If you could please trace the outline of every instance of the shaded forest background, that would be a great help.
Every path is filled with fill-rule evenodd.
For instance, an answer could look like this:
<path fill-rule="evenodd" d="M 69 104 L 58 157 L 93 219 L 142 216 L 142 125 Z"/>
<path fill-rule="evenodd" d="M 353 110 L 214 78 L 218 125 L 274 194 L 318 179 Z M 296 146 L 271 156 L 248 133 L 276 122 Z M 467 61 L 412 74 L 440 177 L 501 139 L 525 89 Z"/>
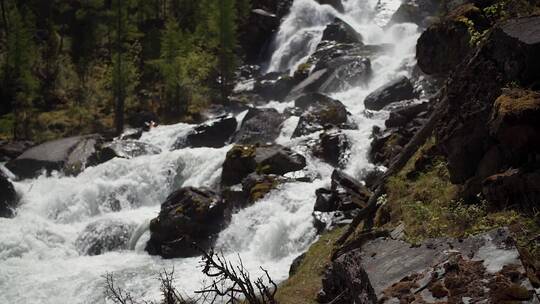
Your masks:
<path fill-rule="evenodd" d="M 170 122 L 195 120 L 199 112 L 210 104 L 225 102 L 231 89 L 234 72 L 244 57 L 238 46 L 238 29 L 246 19 L 251 9 L 249 0 L 56 0 L 50 1 L 28 0 L 0 0 L 1 9 L 0 54 L 0 139 L 26 139 L 41 141 L 82 133 L 120 133 L 125 123 L 134 125 L 141 116 L 154 116 L 163 122 Z"/>

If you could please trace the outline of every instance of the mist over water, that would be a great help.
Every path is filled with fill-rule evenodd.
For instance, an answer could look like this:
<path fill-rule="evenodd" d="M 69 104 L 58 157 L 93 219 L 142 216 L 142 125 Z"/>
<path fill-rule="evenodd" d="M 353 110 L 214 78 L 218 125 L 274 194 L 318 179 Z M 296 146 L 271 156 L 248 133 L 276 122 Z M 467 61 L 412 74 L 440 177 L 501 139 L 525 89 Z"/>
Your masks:
<path fill-rule="evenodd" d="M 230 146 L 219 149 L 206 148 L 170 150 L 176 139 L 194 126 L 185 124 L 156 127 L 139 140 L 162 148 L 162 154 L 146 155 L 131 159 L 115 159 L 93 168 L 89 168 L 77 177 L 68 177 L 58 174 L 15 183 L 16 190 L 22 197 L 16 218 L 10 219 L 0 218 L 0 303 L 106 303 L 103 293 L 103 275 L 108 272 L 114 273 L 119 284 L 137 296 L 154 299 L 160 294 L 156 277 L 160 270 L 174 267 L 179 289 L 188 293 L 201 287 L 203 278 L 198 267 L 199 258 L 190 258 L 166 260 L 148 255 L 143 249 L 150 235 L 146 228 L 150 219 L 158 215 L 161 203 L 175 189 L 184 186 L 217 188 L 221 174 L 221 165 Z M 400 24 L 383 29 L 392 14 L 400 4 L 400 0 L 344 0 L 345 13 L 341 14 L 329 6 L 319 4 L 313 0 L 295 0 L 290 15 L 285 18 L 273 44 L 274 52 L 267 71 L 281 71 L 292 70 L 307 59 L 320 41 L 324 27 L 337 16 L 348 22 L 363 35 L 366 44 L 393 44 L 391 51 L 372 57 L 373 79 L 366 85 L 331 94 L 346 105 L 360 129 L 344 131 L 352 143 L 351 156 L 346 171 L 359 178 L 371 165 L 367 159 L 373 125 L 383 126 L 386 114 L 382 112 L 368 118 L 364 113 L 363 99 L 373 90 L 400 75 L 409 75 L 414 64 L 415 44 L 419 34 L 416 25 Z M 329 185 L 333 168 L 313 157 L 301 143 L 310 138 L 317 138 L 318 134 L 289 139 L 299 119 L 291 116 L 284 124 L 277 143 L 290 147 L 306 156 L 309 170 L 317 172 L 321 177 L 312 183 L 288 183 L 280 186 L 254 205 L 235 214 L 229 227 L 220 234 L 216 246 L 234 261 L 238 253 L 253 277 L 260 274 L 259 266 L 265 267 L 276 281 L 286 280 L 292 260 L 307 249 L 316 238 L 311 219 L 316 189 Z M 109 232 L 124 229 L 127 235 L 142 234 L 126 243 L 125 247 L 94 256 L 87 255 L 84 250 L 94 235 L 86 235 L 88 225 L 109 225 L 118 228 L 105 230 L 95 238 L 105 238 Z M 264 107 L 275 107 L 282 111 L 283 104 L 272 102 Z M 244 115 L 240 114 L 237 118 L 240 122 Z"/>

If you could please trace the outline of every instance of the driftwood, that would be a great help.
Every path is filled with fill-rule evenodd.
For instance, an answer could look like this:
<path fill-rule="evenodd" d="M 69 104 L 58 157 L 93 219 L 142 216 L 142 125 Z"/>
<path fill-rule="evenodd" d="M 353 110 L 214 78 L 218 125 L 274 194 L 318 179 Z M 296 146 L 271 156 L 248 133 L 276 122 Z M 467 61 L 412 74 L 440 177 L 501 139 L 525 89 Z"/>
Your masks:
<path fill-rule="evenodd" d="M 405 147 L 401 153 L 394 159 L 389 168 L 377 181 L 374 186 L 375 190 L 373 194 L 368 201 L 366 208 L 362 209 L 360 213 L 355 217 L 343 235 L 336 241 L 336 245 L 340 246 L 344 244 L 351 235 L 363 221 L 367 222 L 367 229 L 371 229 L 373 225 L 373 217 L 379 207 L 379 199 L 385 192 L 384 185 L 390 177 L 399 172 L 416 152 L 426 141 L 432 133 L 437 124 L 442 117 L 444 112 L 444 105 L 447 100 L 446 98 L 442 100 L 438 100 L 434 110 L 430 117 L 423 127 L 418 131 Z M 443 88 L 435 95 L 438 96 L 442 95 Z"/>

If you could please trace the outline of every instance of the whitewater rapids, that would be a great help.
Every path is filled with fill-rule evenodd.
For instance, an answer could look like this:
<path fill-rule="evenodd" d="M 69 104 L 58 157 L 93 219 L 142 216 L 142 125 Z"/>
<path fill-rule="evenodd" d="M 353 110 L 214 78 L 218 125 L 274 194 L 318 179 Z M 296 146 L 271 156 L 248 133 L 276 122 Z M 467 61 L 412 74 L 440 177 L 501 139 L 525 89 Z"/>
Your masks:
<path fill-rule="evenodd" d="M 0 303 L 107 303 L 104 294 L 104 274 L 113 272 L 118 284 L 138 297 L 149 299 L 159 299 L 159 285 L 156 278 L 161 270 L 175 268 L 177 288 L 189 294 L 201 287 L 203 277 L 198 267 L 199 258 L 165 260 L 147 254 L 143 249 L 149 237 L 148 222 L 158 214 L 161 202 L 175 189 L 182 186 L 208 187 L 215 188 L 219 183 L 222 162 L 231 146 L 218 149 L 205 148 L 170 150 L 176 139 L 194 126 L 185 124 L 156 127 L 139 140 L 159 147 L 165 152 L 128 159 L 114 159 L 101 165 L 87 169 L 77 177 L 68 177 L 58 174 L 15 183 L 15 188 L 21 196 L 21 204 L 14 219 L 0 219 Z M 369 85 L 331 94 L 346 105 L 360 129 L 344 131 L 352 142 L 352 152 L 346 172 L 359 178 L 372 166 L 367 159 L 372 128 L 376 125 L 383 127 L 386 116 L 384 112 L 370 118 L 364 115 L 363 99 L 376 88 L 401 75 L 409 75 L 415 63 L 415 44 L 419 34 L 416 25 L 402 24 L 382 29 L 400 4 L 400 0 L 344 0 L 345 13 L 341 14 L 329 6 L 319 4 L 313 0 L 295 0 L 290 13 L 284 20 L 274 40 L 272 57 L 266 71 L 280 71 L 291 70 L 306 60 L 320 42 L 324 28 L 337 16 L 348 22 L 363 35 L 367 44 L 389 43 L 394 45 L 394 51 L 371 58 L 374 76 Z M 217 242 L 217 248 L 224 251 L 234 261 L 238 253 L 247 268 L 255 276 L 260 274 L 259 266 L 265 267 L 276 281 L 286 280 L 292 260 L 306 250 L 317 237 L 311 221 L 316 188 L 328 186 L 333 168 L 313 157 L 299 143 L 306 138 L 289 139 L 299 119 L 293 116 L 284 123 L 278 143 L 292 148 L 307 157 L 308 169 L 319 173 L 321 177 L 312 183 L 286 183 L 274 190 L 261 201 L 233 215 L 230 226 L 221 233 Z M 130 228 L 131 237 L 130 244 L 125 250 L 109 252 L 95 256 L 84 255 L 80 236 L 88 225 L 103 222 L 119 222 Z M 265 106 L 283 111 L 285 105 L 272 102 Z M 236 118 L 241 122 L 243 113 Z M 315 139 L 319 134 L 310 134 Z"/>

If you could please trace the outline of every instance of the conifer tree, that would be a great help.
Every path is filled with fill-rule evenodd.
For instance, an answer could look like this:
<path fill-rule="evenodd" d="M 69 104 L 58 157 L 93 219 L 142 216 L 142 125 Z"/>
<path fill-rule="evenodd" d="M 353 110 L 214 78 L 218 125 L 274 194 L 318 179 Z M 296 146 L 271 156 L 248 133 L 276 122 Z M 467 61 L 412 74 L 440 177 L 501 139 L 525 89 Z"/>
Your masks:
<path fill-rule="evenodd" d="M 111 4 L 111 10 L 112 16 L 111 21 L 114 34 L 114 45 L 112 57 L 112 83 L 115 114 L 114 122 L 116 133 L 119 134 L 123 132 L 124 126 L 124 115 L 126 96 L 133 94 L 134 86 L 138 78 L 138 71 L 133 54 L 129 52 L 137 42 L 136 40 L 141 36 L 133 22 L 130 12 L 133 4 L 133 0 L 113 0 Z"/>
<path fill-rule="evenodd" d="M 24 10 L 24 16 L 19 9 L 15 5 L 10 8 L 9 17 L 10 27 L 9 29 L 10 33 L 7 39 L 7 59 L 4 72 L 13 81 L 15 101 L 13 106 L 13 110 L 15 118 L 15 124 L 13 130 L 13 138 L 30 138 L 30 133 L 29 127 L 33 101 L 36 97 L 39 84 L 34 74 L 33 70 L 35 66 L 37 55 L 37 48 L 33 36 L 33 27 L 32 23 L 33 18 L 29 12 Z"/>

